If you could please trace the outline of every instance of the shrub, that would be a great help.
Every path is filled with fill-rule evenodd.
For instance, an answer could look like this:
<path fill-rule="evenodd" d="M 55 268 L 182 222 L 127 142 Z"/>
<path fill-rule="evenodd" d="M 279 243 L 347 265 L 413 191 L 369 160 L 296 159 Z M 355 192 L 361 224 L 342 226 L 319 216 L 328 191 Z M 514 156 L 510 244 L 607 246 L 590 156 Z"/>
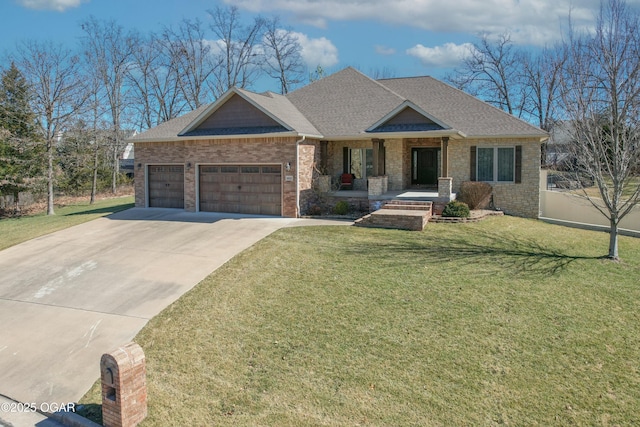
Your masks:
<path fill-rule="evenodd" d="M 323 215 L 322 214 L 322 207 L 316 204 L 312 204 L 314 205 L 311 205 L 307 208 L 306 215 L 317 216 Z"/>
<path fill-rule="evenodd" d="M 444 217 L 457 217 L 464 218 L 469 217 L 470 213 L 470 209 L 466 203 L 459 201 L 455 200 L 448 203 L 443 210 L 442 215 Z"/>
<path fill-rule="evenodd" d="M 341 201 L 337 202 L 334 208 L 334 213 L 338 215 L 345 215 L 348 213 L 349 209 L 349 204 L 345 201 Z"/>
<path fill-rule="evenodd" d="M 458 195 L 459 200 L 467 204 L 470 209 L 483 209 L 489 206 L 491 199 L 492 190 L 493 190 L 491 185 L 485 182 L 472 182 L 463 182 L 461 185 L 460 191 Z"/>

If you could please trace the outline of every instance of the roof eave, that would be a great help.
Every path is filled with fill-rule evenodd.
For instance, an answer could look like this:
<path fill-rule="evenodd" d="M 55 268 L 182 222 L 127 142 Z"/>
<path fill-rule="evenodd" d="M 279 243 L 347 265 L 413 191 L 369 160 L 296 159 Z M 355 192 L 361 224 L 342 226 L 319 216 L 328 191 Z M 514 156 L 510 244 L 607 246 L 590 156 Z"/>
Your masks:
<path fill-rule="evenodd" d="M 274 137 L 301 137 L 323 139 L 322 135 L 305 134 L 293 131 L 288 131 L 286 132 L 265 133 L 257 134 L 247 134 L 225 135 L 210 135 L 188 136 L 180 135 L 172 137 L 158 138 L 148 138 L 129 140 L 134 143 L 142 142 L 177 142 L 182 141 L 205 140 L 251 139 Z"/>
<path fill-rule="evenodd" d="M 325 136 L 324 139 L 332 141 L 362 140 L 381 139 L 390 138 L 388 139 L 407 138 L 429 138 L 448 137 L 454 139 L 463 139 L 467 137 L 463 132 L 453 129 L 443 129 L 443 130 L 409 132 L 372 132 L 362 133 L 355 135 L 337 135 Z"/>
<path fill-rule="evenodd" d="M 540 140 L 541 143 L 549 139 L 549 135 L 540 134 L 539 132 L 535 134 L 509 134 L 487 135 L 468 135 L 467 138 L 470 139 L 530 139 L 535 138 Z"/>

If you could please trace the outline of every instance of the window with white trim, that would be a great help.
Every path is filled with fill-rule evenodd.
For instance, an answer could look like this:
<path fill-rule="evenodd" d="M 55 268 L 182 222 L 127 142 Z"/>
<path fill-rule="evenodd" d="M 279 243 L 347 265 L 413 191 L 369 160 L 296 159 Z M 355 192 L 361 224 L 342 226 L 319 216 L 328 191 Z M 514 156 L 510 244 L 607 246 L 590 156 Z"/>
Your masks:
<path fill-rule="evenodd" d="M 477 152 L 476 175 L 478 181 L 495 182 L 515 182 L 516 151 L 515 147 L 477 147 Z"/>

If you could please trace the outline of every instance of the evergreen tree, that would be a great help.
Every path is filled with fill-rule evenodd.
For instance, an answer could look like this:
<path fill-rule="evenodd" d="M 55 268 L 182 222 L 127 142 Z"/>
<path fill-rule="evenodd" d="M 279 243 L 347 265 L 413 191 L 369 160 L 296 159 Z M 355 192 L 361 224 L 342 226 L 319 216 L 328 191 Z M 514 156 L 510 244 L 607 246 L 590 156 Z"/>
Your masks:
<path fill-rule="evenodd" d="M 37 183 L 42 171 L 42 151 L 37 143 L 38 137 L 35 124 L 35 116 L 29 105 L 29 89 L 26 81 L 19 69 L 12 63 L 10 67 L 2 73 L 0 81 L 0 195 L 13 195 L 16 208 L 18 210 L 18 193 L 33 188 Z"/>

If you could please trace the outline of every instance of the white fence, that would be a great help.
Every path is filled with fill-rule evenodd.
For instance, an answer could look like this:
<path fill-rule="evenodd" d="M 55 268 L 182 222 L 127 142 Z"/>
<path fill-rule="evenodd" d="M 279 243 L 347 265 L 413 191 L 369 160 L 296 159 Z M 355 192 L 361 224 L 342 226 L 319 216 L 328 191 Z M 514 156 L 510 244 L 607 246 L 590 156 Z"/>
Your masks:
<path fill-rule="evenodd" d="M 540 190 L 540 219 L 546 221 L 576 227 L 601 230 L 609 230 L 609 221 L 593 206 L 589 200 L 564 191 L 556 191 Z M 620 223 L 620 234 L 629 235 L 640 237 L 640 206 L 636 206 L 634 210 L 627 215 Z M 541 188 L 546 188 L 546 171 L 542 171 L 541 182 Z"/>

